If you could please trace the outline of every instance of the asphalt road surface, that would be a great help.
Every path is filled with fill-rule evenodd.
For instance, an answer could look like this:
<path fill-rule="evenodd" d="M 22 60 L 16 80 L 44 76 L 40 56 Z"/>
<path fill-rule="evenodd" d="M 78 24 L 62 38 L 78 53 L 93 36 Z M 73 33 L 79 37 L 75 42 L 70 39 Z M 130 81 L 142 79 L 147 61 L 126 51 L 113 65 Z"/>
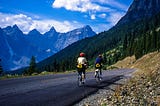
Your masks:
<path fill-rule="evenodd" d="M 0 106 L 69 106 L 73 105 L 89 95 L 90 95 L 98 91 L 98 89 L 102 89 L 107 86 L 108 86 L 121 79 L 125 77 L 129 77 L 134 70 L 128 69 L 119 69 L 121 70 L 107 71 L 103 71 L 103 78 L 100 84 L 98 84 L 94 78 L 94 73 L 89 71 L 86 75 L 86 82 L 84 86 L 80 87 L 78 87 L 77 82 L 77 73 L 63 74 L 56 74 L 52 75 L 38 76 L 22 78 L 18 78 L 10 79 L 0 80 Z"/>

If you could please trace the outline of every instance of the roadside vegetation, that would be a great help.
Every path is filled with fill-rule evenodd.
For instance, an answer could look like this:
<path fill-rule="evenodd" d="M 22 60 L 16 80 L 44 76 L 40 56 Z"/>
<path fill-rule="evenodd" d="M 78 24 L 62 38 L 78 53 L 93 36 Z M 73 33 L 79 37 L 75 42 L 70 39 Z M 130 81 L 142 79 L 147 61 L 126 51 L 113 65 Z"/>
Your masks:
<path fill-rule="evenodd" d="M 133 77 L 132 78 L 128 80 L 126 84 L 117 86 L 114 93 L 111 95 L 106 95 L 106 98 L 108 99 L 101 99 L 103 100 L 101 104 L 103 106 L 160 106 L 160 65 L 160 53 L 158 52 L 154 52 L 143 56 L 143 57 L 137 60 L 136 60 L 134 56 L 125 58 L 124 60 L 120 61 L 113 65 L 114 67 L 125 68 L 136 68 L 137 70 L 133 75 Z"/>

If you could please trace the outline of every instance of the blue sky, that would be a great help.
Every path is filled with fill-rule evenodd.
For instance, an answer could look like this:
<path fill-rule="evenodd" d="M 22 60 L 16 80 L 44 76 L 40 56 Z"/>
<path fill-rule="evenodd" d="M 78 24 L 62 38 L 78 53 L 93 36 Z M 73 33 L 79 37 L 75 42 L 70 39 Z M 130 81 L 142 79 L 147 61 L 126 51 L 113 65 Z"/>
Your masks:
<path fill-rule="evenodd" d="M 116 24 L 118 21 L 126 12 L 133 0 L 0 0 L 0 27 L 3 28 L 7 26 L 12 26 L 16 23 L 20 29 L 25 33 L 27 33 L 31 30 L 36 28 L 36 29 L 42 33 L 46 32 L 47 31 L 53 26 L 59 32 L 67 32 L 72 30 L 78 28 L 82 27 L 86 25 L 90 25 L 95 32 L 98 33 L 107 30 Z"/>

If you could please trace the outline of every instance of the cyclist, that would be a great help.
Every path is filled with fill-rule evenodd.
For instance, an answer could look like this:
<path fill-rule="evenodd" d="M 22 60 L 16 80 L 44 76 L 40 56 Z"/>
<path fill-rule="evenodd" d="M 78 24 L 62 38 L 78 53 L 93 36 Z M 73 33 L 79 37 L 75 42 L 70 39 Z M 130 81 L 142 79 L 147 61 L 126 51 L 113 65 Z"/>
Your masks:
<path fill-rule="evenodd" d="M 77 60 L 77 66 L 78 74 L 81 75 L 82 75 L 83 72 L 84 75 L 84 79 L 86 78 L 85 71 L 87 67 L 87 60 L 85 56 L 85 53 L 81 52 L 79 55 L 79 56 Z M 83 80 L 84 82 L 83 83 L 86 81 L 84 80 Z"/>
<path fill-rule="evenodd" d="M 95 61 L 95 68 L 100 70 L 100 77 L 102 80 L 102 69 L 103 59 L 101 54 L 99 54 Z M 95 74 L 96 75 L 96 71 Z M 97 76 L 95 76 L 95 77 L 96 77 Z"/>

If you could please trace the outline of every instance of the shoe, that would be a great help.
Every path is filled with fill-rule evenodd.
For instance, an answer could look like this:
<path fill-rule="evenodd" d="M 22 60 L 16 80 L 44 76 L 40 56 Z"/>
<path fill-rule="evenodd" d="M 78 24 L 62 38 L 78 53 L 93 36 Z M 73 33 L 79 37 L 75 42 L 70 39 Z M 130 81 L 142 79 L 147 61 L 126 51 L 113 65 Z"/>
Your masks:
<path fill-rule="evenodd" d="M 82 84 L 85 84 L 85 81 L 82 81 Z"/>

